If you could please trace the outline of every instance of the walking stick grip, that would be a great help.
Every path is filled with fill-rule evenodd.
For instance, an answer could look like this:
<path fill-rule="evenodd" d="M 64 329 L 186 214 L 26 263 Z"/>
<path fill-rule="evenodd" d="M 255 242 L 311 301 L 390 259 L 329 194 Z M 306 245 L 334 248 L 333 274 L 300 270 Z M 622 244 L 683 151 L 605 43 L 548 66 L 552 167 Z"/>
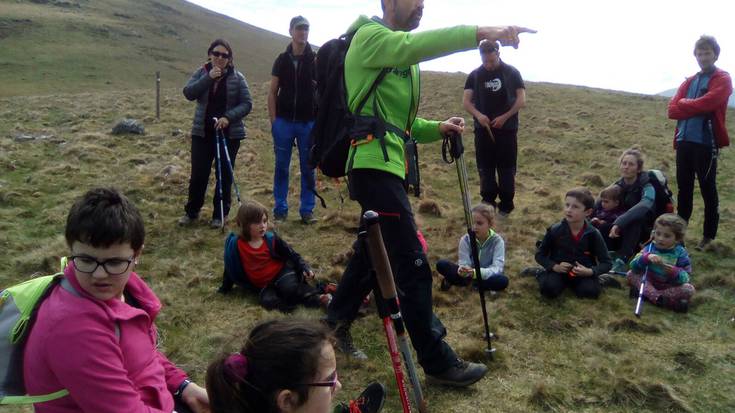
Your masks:
<path fill-rule="evenodd" d="M 367 228 L 369 253 L 372 258 L 377 281 L 383 298 L 389 300 L 397 297 L 397 293 L 394 281 L 392 277 L 392 271 L 383 240 L 379 224 L 379 217 L 377 213 L 373 211 L 366 211 L 363 216 L 365 224 Z"/>

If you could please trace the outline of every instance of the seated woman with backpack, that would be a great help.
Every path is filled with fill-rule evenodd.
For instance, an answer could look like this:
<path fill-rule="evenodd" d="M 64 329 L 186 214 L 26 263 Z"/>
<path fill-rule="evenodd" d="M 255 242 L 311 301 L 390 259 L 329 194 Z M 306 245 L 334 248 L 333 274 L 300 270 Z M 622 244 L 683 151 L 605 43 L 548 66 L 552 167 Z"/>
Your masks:
<path fill-rule="evenodd" d="M 625 150 L 619 160 L 620 179 L 614 185 L 621 187 L 621 206 L 624 213 L 608 225 L 610 230 L 599 228 L 609 249 L 616 252 L 620 260 L 626 263 L 639 250 L 638 245 L 641 240 L 648 238 L 655 216 L 656 191 L 648 173 L 643 170 L 644 159 L 643 154 L 637 149 L 631 148 Z M 614 270 L 624 270 L 621 268 L 614 268 Z"/>
<path fill-rule="evenodd" d="M 24 385 L 29 396 L 45 396 L 46 401 L 34 403 L 34 412 L 56 413 L 79 412 L 97 413 L 134 412 L 156 413 L 184 412 L 204 413 L 209 411 L 209 400 L 205 390 L 194 383 L 158 349 L 155 319 L 162 307 L 161 302 L 147 284 L 134 271 L 143 248 L 144 234 L 143 219 L 138 209 L 123 195 L 113 188 L 98 188 L 91 190 L 73 204 L 67 219 L 65 236 L 71 252 L 62 277 L 37 309 L 37 315 L 26 341 L 23 362 Z"/>

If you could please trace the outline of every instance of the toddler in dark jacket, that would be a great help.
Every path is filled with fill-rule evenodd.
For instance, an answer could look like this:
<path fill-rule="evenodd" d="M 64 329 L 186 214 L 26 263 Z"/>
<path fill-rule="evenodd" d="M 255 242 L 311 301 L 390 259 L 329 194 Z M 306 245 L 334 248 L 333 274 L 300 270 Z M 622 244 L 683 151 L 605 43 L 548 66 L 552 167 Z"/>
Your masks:
<path fill-rule="evenodd" d="M 224 271 L 222 284 L 218 291 L 222 293 L 228 293 L 235 284 L 259 294 L 260 304 L 267 309 L 278 309 L 291 312 L 298 303 L 310 307 L 327 306 L 331 298 L 331 294 L 321 294 L 317 288 L 310 285 L 307 281 L 314 279 L 314 273 L 300 255 L 275 233 L 268 230 L 268 210 L 257 201 L 247 201 L 238 209 L 237 222 L 240 228 L 240 234 L 230 233 L 225 241 L 224 258 Z"/>

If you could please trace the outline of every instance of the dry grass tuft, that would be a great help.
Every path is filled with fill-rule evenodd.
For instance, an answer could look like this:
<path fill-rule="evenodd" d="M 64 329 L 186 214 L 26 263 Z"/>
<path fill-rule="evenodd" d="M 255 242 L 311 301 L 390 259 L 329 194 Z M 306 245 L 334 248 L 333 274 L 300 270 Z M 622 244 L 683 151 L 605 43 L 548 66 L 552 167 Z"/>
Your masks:
<path fill-rule="evenodd" d="M 645 383 L 625 378 L 619 378 L 613 385 L 613 390 L 609 402 L 613 404 L 628 407 L 642 408 L 651 409 L 655 411 L 680 412 L 684 413 L 693 411 L 686 401 L 678 395 L 676 391 L 669 385 L 662 383 Z"/>
<path fill-rule="evenodd" d="M 564 390 L 559 388 L 551 387 L 545 383 L 536 383 L 533 388 L 530 396 L 529 397 L 529 403 L 545 411 L 555 412 L 564 411 L 567 403 Z"/>
<path fill-rule="evenodd" d="M 442 210 L 439 204 L 434 200 L 425 199 L 419 203 L 418 212 L 422 214 L 430 215 L 436 217 L 442 217 Z"/>
<path fill-rule="evenodd" d="M 631 318 L 625 318 L 613 321 L 608 324 L 608 329 L 612 331 L 620 332 L 624 331 L 639 332 L 655 334 L 662 332 L 661 328 L 657 325 L 644 323 Z"/>
<path fill-rule="evenodd" d="M 707 365 L 698 354 L 693 351 L 680 350 L 676 352 L 673 357 L 674 361 L 677 365 L 677 370 L 682 370 L 689 374 L 703 374 L 707 369 Z"/>

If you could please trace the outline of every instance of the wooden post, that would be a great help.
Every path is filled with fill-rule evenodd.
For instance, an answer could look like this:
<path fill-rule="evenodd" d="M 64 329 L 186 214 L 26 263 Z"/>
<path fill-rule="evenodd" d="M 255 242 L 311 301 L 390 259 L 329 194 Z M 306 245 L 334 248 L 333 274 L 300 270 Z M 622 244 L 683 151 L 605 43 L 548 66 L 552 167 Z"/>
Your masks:
<path fill-rule="evenodd" d="M 157 71 L 156 74 L 156 116 L 157 120 L 160 120 L 160 71 Z"/>

